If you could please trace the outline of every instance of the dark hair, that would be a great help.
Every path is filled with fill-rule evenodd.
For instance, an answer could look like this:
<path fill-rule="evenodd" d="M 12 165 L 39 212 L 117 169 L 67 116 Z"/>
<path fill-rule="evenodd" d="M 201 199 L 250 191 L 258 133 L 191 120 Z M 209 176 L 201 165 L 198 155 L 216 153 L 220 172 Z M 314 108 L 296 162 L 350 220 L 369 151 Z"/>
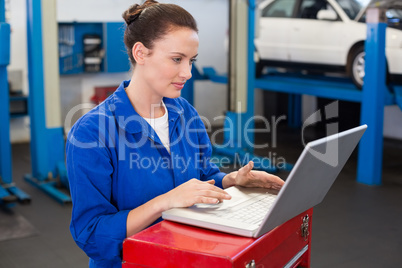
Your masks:
<path fill-rule="evenodd" d="M 140 42 L 149 49 L 152 49 L 155 41 L 161 38 L 173 29 L 182 27 L 189 28 L 197 32 L 198 30 L 196 22 L 192 15 L 180 6 L 173 4 L 169 4 L 159 3 L 153 0 L 147 0 L 141 5 L 135 4 L 125 11 L 122 15 L 127 25 L 124 35 L 124 42 L 131 62 L 134 66 L 135 62 L 132 52 L 132 48 L 136 42 Z"/>

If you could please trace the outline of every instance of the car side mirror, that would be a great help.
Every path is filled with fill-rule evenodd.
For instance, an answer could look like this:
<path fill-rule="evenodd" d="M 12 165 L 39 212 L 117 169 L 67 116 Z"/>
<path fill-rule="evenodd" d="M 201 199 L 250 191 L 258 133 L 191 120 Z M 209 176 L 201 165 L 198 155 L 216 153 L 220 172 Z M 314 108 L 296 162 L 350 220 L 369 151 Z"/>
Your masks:
<path fill-rule="evenodd" d="M 333 10 L 323 10 L 325 9 L 321 10 L 317 13 L 317 19 L 322 20 L 332 21 L 336 21 L 338 18 L 337 13 Z"/>

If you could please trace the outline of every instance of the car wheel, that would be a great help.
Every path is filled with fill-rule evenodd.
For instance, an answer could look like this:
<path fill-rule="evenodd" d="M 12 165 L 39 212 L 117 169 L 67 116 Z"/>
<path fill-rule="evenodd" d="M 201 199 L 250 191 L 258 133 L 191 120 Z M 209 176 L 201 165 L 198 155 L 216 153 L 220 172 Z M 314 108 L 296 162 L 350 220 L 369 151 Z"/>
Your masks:
<path fill-rule="evenodd" d="M 349 63 L 349 75 L 352 79 L 353 83 L 360 89 L 362 88 L 364 83 L 365 69 L 365 51 L 364 46 L 359 46 L 354 52 Z M 390 79 L 390 74 L 388 70 L 388 66 L 386 63 L 386 71 L 385 69 L 386 77 L 385 75 L 386 82 L 387 86 L 390 82 L 391 78 Z"/>
<path fill-rule="evenodd" d="M 350 66 L 349 71 L 350 69 L 350 74 L 349 74 L 352 79 L 353 83 L 360 89 L 363 87 L 365 72 L 365 53 L 364 46 L 359 46 L 354 52 L 351 58 Z"/>

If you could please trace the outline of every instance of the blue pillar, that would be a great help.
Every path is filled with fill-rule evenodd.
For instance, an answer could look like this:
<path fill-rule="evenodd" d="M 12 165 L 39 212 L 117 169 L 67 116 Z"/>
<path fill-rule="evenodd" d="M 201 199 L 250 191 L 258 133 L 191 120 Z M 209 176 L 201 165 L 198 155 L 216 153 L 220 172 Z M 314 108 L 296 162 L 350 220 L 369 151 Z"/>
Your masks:
<path fill-rule="evenodd" d="M 254 115 L 254 108 L 255 78 L 256 74 L 254 56 L 255 48 L 254 44 L 255 32 L 255 11 L 257 7 L 255 0 L 248 0 L 248 42 L 247 53 L 248 53 L 247 57 L 248 61 L 247 88 L 247 107 L 246 118 L 252 118 Z M 254 137 L 254 133 L 250 133 L 248 140 L 254 144 L 255 139 Z M 250 128 L 254 129 L 255 127 L 254 121 L 250 124 Z M 241 126 L 243 130 L 246 126 Z M 250 148 L 251 151 L 255 148 Z"/>
<path fill-rule="evenodd" d="M 11 183 L 12 178 L 10 133 L 10 129 L 9 126 L 10 122 L 9 105 L 9 93 L 7 73 L 7 65 L 9 64 L 10 56 L 10 25 L 5 22 L 5 4 L 4 0 L 0 0 L 0 113 L 1 117 L 0 124 L 0 175 L 3 183 Z"/>
<path fill-rule="evenodd" d="M 9 38 L 10 28 L 8 24 L 0 22 L 0 112 L 1 116 L 0 125 L 0 175 L 3 183 L 11 183 L 12 178 L 11 155 L 10 132 L 9 123 L 10 125 L 9 102 L 9 93 L 7 73 L 7 68 L 9 56 L 9 48 L 10 40 Z"/>
<path fill-rule="evenodd" d="M 29 202 L 30 198 L 28 195 L 16 187 L 12 180 L 12 160 L 10 137 L 10 119 L 9 96 L 9 92 L 7 72 L 7 66 L 10 61 L 10 25 L 5 22 L 5 0 L 0 0 L 0 118 L 1 116 L 0 125 L 0 200 L 0 204 L 10 207 L 12 206 L 11 202 L 19 200 L 25 202 Z"/>
<path fill-rule="evenodd" d="M 381 185 L 382 167 L 383 143 L 383 127 L 384 107 L 386 86 L 385 81 L 385 66 L 386 62 L 385 57 L 385 45 L 386 23 L 381 22 L 379 23 L 367 23 L 367 38 L 365 46 L 365 76 L 363 90 L 363 95 L 361 109 L 361 124 L 367 124 L 368 128 L 359 145 L 359 150 L 357 180 L 358 182 L 370 185 Z"/>
<path fill-rule="evenodd" d="M 31 151 L 32 173 L 25 176 L 26 181 L 39 188 L 61 203 L 71 202 L 71 198 L 67 195 L 60 191 L 55 187 L 59 182 L 56 177 L 60 174 L 58 166 L 61 164 L 64 165 L 64 143 L 63 130 L 61 127 L 51 128 L 47 128 L 46 123 L 45 98 L 44 71 L 44 59 L 42 35 L 42 5 L 41 0 L 27 0 L 27 25 L 28 57 L 28 69 L 29 91 L 28 105 L 30 118 L 31 136 Z"/>
<path fill-rule="evenodd" d="M 50 170 L 48 170 L 46 161 L 48 158 L 48 153 L 46 141 L 46 122 L 44 96 L 43 58 L 42 43 L 41 0 L 27 0 L 27 39 L 28 47 L 28 73 L 29 91 L 28 105 L 30 118 L 31 138 L 31 149 L 32 175 L 39 180 L 44 180 Z"/>

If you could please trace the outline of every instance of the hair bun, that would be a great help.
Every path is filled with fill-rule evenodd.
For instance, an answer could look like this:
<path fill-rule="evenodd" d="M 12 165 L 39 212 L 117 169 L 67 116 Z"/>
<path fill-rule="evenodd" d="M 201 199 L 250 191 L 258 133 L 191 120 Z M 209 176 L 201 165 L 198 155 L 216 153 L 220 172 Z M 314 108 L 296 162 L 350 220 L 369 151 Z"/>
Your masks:
<path fill-rule="evenodd" d="M 129 7 L 129 9 L 124 12 L 122 16 L 125 21 L 127 25 L 129 25 L 138 18 L 141 14 L 146 8 L 155 4 L 158 4 L 158 2 L 153 0 L 146 0 L 142 5 L 136 4 L 133 5 Z"/>
<path fill-rule="evenodd" d="M 130 25 L 134 20 L 138 18 L 142 11 L 141 7 L 139 4 L 135 4 L 131 6 L 122 14 L 122 16 L 125 21 L 127 25 Z"/>

